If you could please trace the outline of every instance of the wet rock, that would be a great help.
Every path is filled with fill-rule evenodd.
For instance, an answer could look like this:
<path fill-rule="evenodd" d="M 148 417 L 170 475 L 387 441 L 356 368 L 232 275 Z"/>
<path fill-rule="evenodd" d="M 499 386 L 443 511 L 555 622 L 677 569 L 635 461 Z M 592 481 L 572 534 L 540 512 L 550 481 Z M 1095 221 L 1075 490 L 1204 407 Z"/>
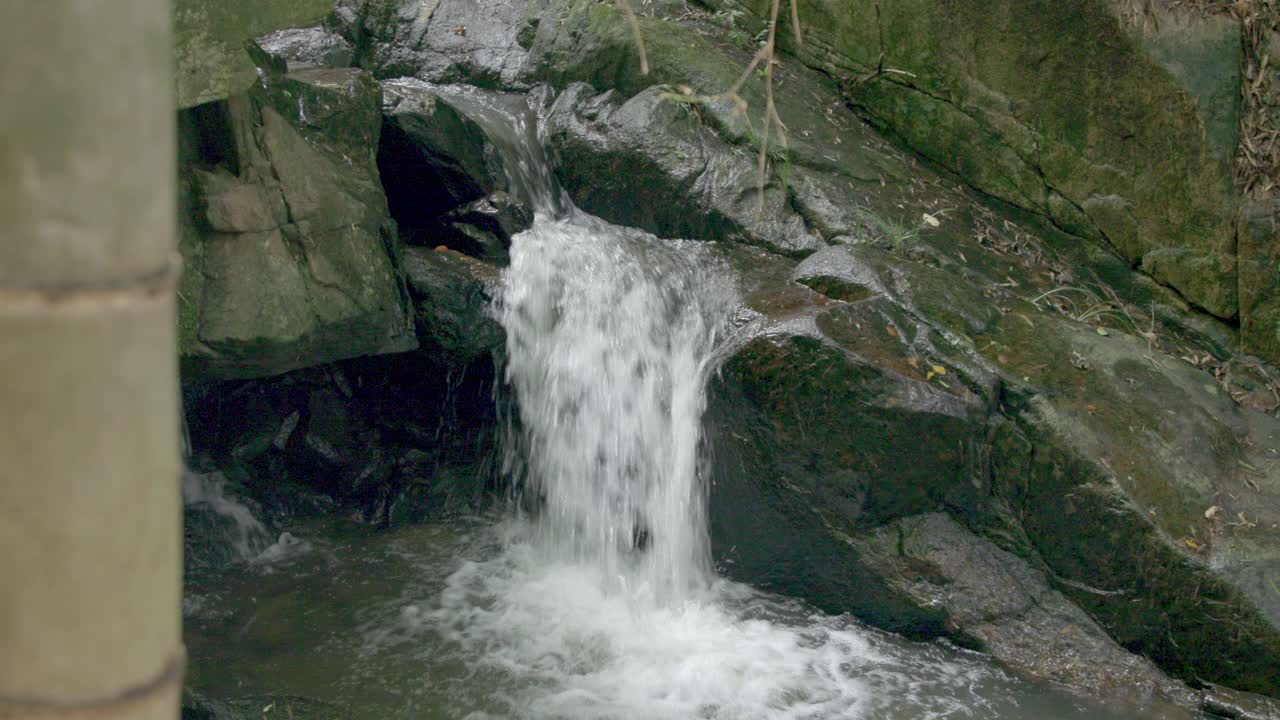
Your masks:
<path fill-rule="evenodd" d="M 853 538 L 853 545 L 860 559 L 889 586 L 921 607 L 943 612 L 947 635 L 961 644 L 993 655 L 1013 671 L 1103 697 L 1122 698 L 1136 709 L 1162 703 L 1195 704 L 1195 693 L 1164 675 L 1150 661 L 1125 651 L 1091 618 L 1053 587 L 1044 573 L 987 540 L 979 538 L 945 514 L 933 513 L 901 519 Z"/>
<path fill-rule="evenodd" d="M 1280 720 L 1280 702 L 1274 699 L 1215 686 L 1210 686 L 1205 690 L 1201 706 L 1204 711 L 1216 717 L 1232 718 L 1240 720 Z"/>
<path fill-rule="evenodd" d="M 1275 577 L 1280 501 L 1272 479 L 1280 420 L 1235 403 L 1211 374 L 1155 347 L 1163 339 L 1127 323 L 1118 304 L 1111 329 L 1094 327 L 1045 306 L 1042 292 L 1006 294 L 1006 288 L 1034 285 L 1033 264 L 986 266 L 971 240 L 923 232 L 910 245 L 891 250 L 867 244 L 822 250 L 797 266 L 743 274 L 748 305 L 758 313 L 752 339 L 734 350 L 711 389 L 708 432 L 718 468 L 711 500 L 712 542 L 728 573 L 784 591 L 801 593 L 833 609 L 847 609 L 879 625 L 926 635 L 946 627 L 933 605 L 904 606 L 880 574 L 847 550 L 850 539 L 902 516 L 943 510 L 1043 570 L 1052 587 L 1081 607 L 1125 649 L 1144 655 L 1181 680 L 1205 679 L 1272 694 L 1280 656 L 1278 598 L 1264 590 Z M 811 292 L 780 303 L 779 277 L 793 278 Z"/>
<path fill-rule="evenodd" d="M 490 309 L 498 277 L 498 268 L 452 250 L 442 249 L 408 248 L 404 254 L 404 263 L 415 305 L 415 312 L 422 351 L 452 366 L 465 367 L 482 358 L 501 356 L 506 334 L 494 317 Z"/>
<path fill-rule="evenodd" d="M 807 317 L 789 317 L 767 326 L 726 361 L 712 386 L 706 422 L 715 469 L 710 502 L 712 544 L 729 575 L 782 592 L 801 595 L 832 611 L 850 611 L 874 624 L 914 636 L 939 635 L 943 621 L 936 609 L 902 602 L 848 551 L 847 535 L 901 516 L 946 509 L 962 514 L 977 513 L 987 492 L 982 455 L 991 403 L 990 389 L 968 380 L 938 333 L 906 310 L 881 296 L 827 309 L 809 304 Z"/>
<path fill-rule="evenodd" d="M 294 28 L 278 30 L 259 37 L 255 41 L 264 51 L 287 62 L 289 71 L 313 67 L 326 68 L 343 68 L 352 66 L 356 49 L 344 38 L 321 27 L 317 26 L 306 28 Z"/>
<path fill-rule="evenodd" d="M 278 695 L 259 695 L 228 698 L 216 698 L 187 687 L 182 694 L 181 720 L 258 720 L 276 715 L 311 720 L 351 720 L 352 716 L 344 707 L 300 696 Z"/>
<path fill-rule="evenodd" d="M 224 474 L 228 485 L 266 524 L 284 528 L 295 518 L 340 514 L 377 526 L 424 521 L 444 514 L 474 512 L 486 503 L 498 482 L 496 451 L 499 403 L 495 404 L 496 364 L 489 353 L 468 358 L 469 364 L 431 348 L 423 352 L 371 357 L 304 369 L 271 378 L 187 385 L 185 407 L 193 452 L 203 470 Z M 229 528 L 215 517 L 198 516 L 187 526 L 201 532 L 187 550 L 201 567 L 233 551 L 215 533 Z M 500 348 L 502 335 L 492 338 Z"/>
<path fill-rule="evenodd" d="M 212 114 L 185 138 L 181 248 L 187 267 L 180 289 L 180 341 L 184 373 L 189 377 L 258 377 L 363 354 L 404 351 L 414 346 L 406 297 L 393 256 L 395 234 L 373 160 L 380 128 L 378 85 L 359 70 L 308 70 L 272 78 L 245 96 L 231 99 L 220 114 Z"/>
<path fill-rule="evenodd" d="M 530 227 L 533 221 L 533 212 L 527 205 L 514 199 L 506 192 L 496 192 L 448 213 L 442 220 L 446 227 L 455 234 L 451 237 L 442 238 L 442 242 L 467 254 L 500 266 L 507 266 L 510 261 L 509 252 L 512 237 Z"/>
<path fill-rule="evenodd" d="M 807 230 L 802 218 L 791 210 L 785 189 L 769 181 L 761 198 L 755 157 L 720 140 L 716 133 L 703 125 L 691 105 L 669 99 L 672 88 L 652 87 L 624 102 L 612 91 L 598 95 L 585 84 L 574 84 L 556 99 L 547 120 L 549 139 L 557 158 L 557 176 L 579 207 L 617 224 L 641 228 L 660 236 L 705 239 L 738 239 L 789 254 L 808 254 L 821 246 L 822 242 Z"/>
<path fill-rule="evenodd" d="M 263 507 L 251 497 L 240 473 L 202 472 L 186 470 L 183 479 L 183 501 L 184 567 L 191 569 L 217 569 L 250 561 L 270 545 L 274 537 L 268 527 L 259 518 L 264 517 Z M 197 467 L 204 467 L 206 463 L 197 463 Z"/>
<path fill-rule="evenodd" d="M 509 86 L 516 82 L 527 54 L 518 39 L 529 20 L 538 18 L 545 7 L 544 3 L 515 3 L 503 0 L 338 0 L 334 10 L 337 29 L 359 49 L 358 63 L 383 78 L 411 76 L 435 83 L 468 83 L 486 87 Z"/>

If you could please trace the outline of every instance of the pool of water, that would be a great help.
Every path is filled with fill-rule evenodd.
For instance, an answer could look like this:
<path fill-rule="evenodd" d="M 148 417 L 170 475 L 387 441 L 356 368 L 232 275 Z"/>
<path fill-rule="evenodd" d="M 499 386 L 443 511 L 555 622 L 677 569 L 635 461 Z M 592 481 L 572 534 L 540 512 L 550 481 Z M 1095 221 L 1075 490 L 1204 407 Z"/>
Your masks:
<path fill-rule="evenodd" d="M 295 540 L 270 548 L 261 559 L 220 570 L 193 570 L 188 577 L 184 608 L 192 687 L 212 698 L 296 696 L 341 706 L 356 719 L 537 718 L 644 720 L 667 718 L 775 718 L 925 720 L 932 718 L 1034 720 L 1137 717 L 1133 711 L 1115 710 L 1012 677 L 981 656 L 943 643 L 913 643 L 864 626 L 847 617 L 825 615 L 797 601 L 768 595 L 722 579 L 678 605 L 653 604 L 642 589 L 619 586 L 626 578 L 603 578 L 591 568 L 546 557 L 529 522 L 485 516 L 378 533 L 330 520 L 290 528 Z"/>

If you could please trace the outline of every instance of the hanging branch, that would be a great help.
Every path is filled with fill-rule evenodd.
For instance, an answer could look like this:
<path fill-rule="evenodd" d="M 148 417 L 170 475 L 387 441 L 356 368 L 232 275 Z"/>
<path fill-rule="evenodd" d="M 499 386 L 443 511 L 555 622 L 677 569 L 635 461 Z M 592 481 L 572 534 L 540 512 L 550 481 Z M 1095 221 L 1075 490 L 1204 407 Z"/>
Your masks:
<path fill-rule="evenodd" d="M 778 23 L 783 0 L 771 0 L 767 40 L 753 56 L 741 74 L 731 86 L 719 94 L 707 97 L 695 95 L 693 90 L 682 86 L 679 93 L 663 94 L 664 98 L 685 102 L 700 103 L 710 100 L 726 101 L 733 104 L 735 112 L 745 114 L 749 106 L 741 91 L 757 68 L 764 63 L 765 98 L 760 145 L 757 163 L 757 215 L 763 212 L 765 191 L 768 179 L 769 140 L 775 131 L 784 152 L 789 152 L 787 129 L 777 110 L 774 94 L 773 68 L 776 63 Z M 616 0 L 632 29 L 641 64 L 642 74 L 648 74 L 648 64 L 646 51 L 638 21 L 627 0 Z M 798 0 L 789 0 L 791 26 L 797 47 L 804 45 L 800 21 Z"/>
<path fill-rule="evenodd" d="M 649 73 L 649 66 L 646 49 L 641 28 L 639 24 L 638 19 L 631 6 L 629 0 L 617 0 L 618 5 L 620 6 L 632 31 L 634 40 L 638 51 L 641 70 L 641 74 L 646 77 Z"/>

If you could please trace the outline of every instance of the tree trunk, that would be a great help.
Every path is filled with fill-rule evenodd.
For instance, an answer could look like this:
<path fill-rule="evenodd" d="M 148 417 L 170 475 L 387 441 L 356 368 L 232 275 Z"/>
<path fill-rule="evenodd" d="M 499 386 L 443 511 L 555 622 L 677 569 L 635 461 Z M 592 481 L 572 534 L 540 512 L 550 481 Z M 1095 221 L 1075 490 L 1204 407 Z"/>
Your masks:
<path fill-rule="evenodd" d="M 6 3 L 0 30 L 0 303 L 0 718 L 175 718 L 181 683 L 181 526 L 174 297 L 176 271 L 174 112 L 170 8 L 168 0 L 43 0 Z"/>

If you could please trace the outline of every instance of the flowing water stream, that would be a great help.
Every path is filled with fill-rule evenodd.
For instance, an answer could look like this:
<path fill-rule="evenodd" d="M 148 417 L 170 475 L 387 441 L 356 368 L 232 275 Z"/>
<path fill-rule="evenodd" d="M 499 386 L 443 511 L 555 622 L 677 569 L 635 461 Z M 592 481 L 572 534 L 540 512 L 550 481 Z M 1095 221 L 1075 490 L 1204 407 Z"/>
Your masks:
<path fill-rule="evenodd" d="M 728 271 L 697 243 L 662 240 L 586 216 L 559 195 L 537 139 L 533 115 L 459 92 L 459 101 L 480 121 L 503 152 L 513 188 L 538 209 L 535 226 L 515 238 L 496 313 L 507 331 L 506 380 L 519 402 L 506 464 L 530 509 L 382 533 L 330 527 L 295 527 L 294 535 L 326 538 L 277 561 L 191 577 L 188 624 L 195 686 L 221 696 L 301 695 L 342 704 L 360 718 L 764 719 L 1129 718 L 1012 678 L 978 656 L 941 644 L 913 643 L 716 576 L 709 554 L 700 434 L 706 380 L 735 327 L 736 291 Z"/>

